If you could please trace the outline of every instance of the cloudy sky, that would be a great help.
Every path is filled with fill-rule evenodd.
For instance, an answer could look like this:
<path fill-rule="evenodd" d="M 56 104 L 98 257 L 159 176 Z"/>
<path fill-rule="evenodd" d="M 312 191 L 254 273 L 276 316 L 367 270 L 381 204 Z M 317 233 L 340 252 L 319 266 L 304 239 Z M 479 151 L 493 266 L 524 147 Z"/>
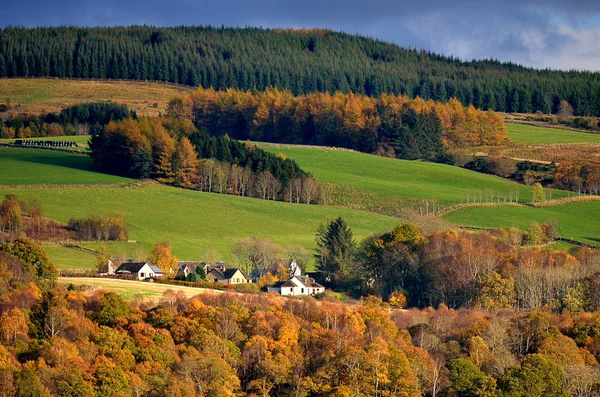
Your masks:
<path fill-rule="evenodd" d="M 446 0 L 303 0 L 299 1 L 279 0 L 11 0 L 4 0 L 0 17 L 0 26 L 14 25 L 29 26 L 80 25 L 88 26 L 146 24 L 163 26 L 176 25 L 252 26 L 273 27 L 319 27 L 366 35 L 406 46 L 426 49 L 466 59 L 493 58 L 543 68 L 600 70 L 600 0 L 467 0 L 456 3 Z"/>

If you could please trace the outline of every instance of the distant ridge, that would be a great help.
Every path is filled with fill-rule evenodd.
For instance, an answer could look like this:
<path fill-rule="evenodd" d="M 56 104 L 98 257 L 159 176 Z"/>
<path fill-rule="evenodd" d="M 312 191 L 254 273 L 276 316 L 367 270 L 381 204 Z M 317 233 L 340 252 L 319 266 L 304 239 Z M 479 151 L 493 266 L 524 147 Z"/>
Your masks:
<path fill-rule="evenodd" d="M 487 110 L 528 113 L 539 111 L 546 113 L 557 112 L 561 100 L 566 100 L 573 106 L 575 115 L 600 116 L 600 73 L 572 71 L 539 70 L 493 60 L 471 61 L 467 62 L 430 52 L 413 50 L 365 37 L 319 29 L 283 29 L 184 27 L 162 28 L 147 26 L 85 28 L 81 27 L 36 28 L 8 27 L 0 31 L 0 77 L 58 77 L 101 78 L 167 81 L 194 86 L 263 90 L 270 86 L 289 90 L 296 94 L 329 91 L 355 92 L 376 97 L 385 92 L 445 101 L 454 96 L 463 103 Z"/>

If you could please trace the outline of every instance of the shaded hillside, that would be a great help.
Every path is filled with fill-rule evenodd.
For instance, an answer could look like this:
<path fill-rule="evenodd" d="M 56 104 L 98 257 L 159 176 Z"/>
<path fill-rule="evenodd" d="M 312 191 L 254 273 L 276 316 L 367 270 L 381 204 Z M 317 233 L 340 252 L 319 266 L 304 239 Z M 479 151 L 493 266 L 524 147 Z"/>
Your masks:
<path fill-rule="evenodd" d="M 464 62 L 432 53 L 412 50 L 368 38 L 323 30 L 267 30 L 252 28 L 179 27 L 170 29 L 142 26 L 108 28 L 6 28 L 0 32 L 0 77 L 35 76 L 153 80 L 168 81 L 214 88 L 264 89 L 270 86 L 288 89 L 297 94 L 319 91 L 335 91 L 363 93 L 374 96 L 387 92 L 444 101 L 453 96 L 464 102 L 480 108 L 511 112 L 557 111 L 561 99 L 569 101 L 577 114 L 600 115 L 600 73 L 566 72 L 531 69 L 512 64 L 493 61 Z"/>

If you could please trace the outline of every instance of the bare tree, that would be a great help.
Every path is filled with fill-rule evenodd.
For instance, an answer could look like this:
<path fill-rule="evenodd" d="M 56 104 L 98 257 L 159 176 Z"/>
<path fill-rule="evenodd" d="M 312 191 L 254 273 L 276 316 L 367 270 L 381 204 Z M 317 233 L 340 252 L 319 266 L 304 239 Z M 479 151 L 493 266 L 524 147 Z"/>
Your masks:
<path fill-rule="evenodd" d="M 557 114 L 559 119 L 562 120 L 566 120 L 573 116 L 574 111 L 572 106 L 565 100 L 561 100 L 559 106 L 558 112 Z"/>
<path fill-rule="evenodd" d="M 268 198 L 274 201 L 276 200 L 282 187 L 281 183 L 274 177 L 271 175 L 268 188 Z"/>
<path fill-rule="evenodd" d="M 255 181 L 254 186 L 256 193 L 259 198 L 266 199 L 268 198 L 269 188 L 270 183 L 272 175 L 268 172 L 263 172 L 259 174 Z"/>
<path fill-rule="evenodd" d="M 214 169 L 214 176 L 213 191 L 221 194 L 225 192 L 227 188 L 228 165 L 224 164 L 217 164 Z"/>
<path fill-rule="evenodd" d="M 237 181 L 239 192 L 241 196 L 247 196 L 251 190 L 252 182 L 252 173 L 250 169 L 246 167 L 237 175 L 238 181 Z"/>
<path fill-rule="evenodd" d="M 299 203 L 301 202 L 302 196 L 302 181 L 299 177 L 291 181 L 292 186 L 293 196 L 294 202 Z"/>
<path fill-rule="evenodd" d="M 308 204 L 315 203 L 318 201 L 319 191 L 319 186 L 317 182 L 313 177 L 309 176 L 302 180 L 302 201 Z"/>

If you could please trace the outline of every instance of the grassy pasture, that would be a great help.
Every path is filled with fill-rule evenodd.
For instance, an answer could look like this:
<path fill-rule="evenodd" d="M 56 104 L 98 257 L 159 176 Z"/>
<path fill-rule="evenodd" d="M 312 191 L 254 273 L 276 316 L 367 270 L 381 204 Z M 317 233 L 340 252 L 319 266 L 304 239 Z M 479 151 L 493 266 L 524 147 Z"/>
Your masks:
<path fill-rule="evenodd" d="M 117 213 L 123 215 L 129 226 L 130 237 L 149 252 L 152 244 L 158 241 L 170 241 L 175 254 L 181 259 L 188 260 L 199 259 L 201 254 L 208 249 L 216 249 L 226 260 L 232 247 L 238 239 L 255 235 L 270 239 L 283 245 L 298 244 L 310 249 L 314 248 L 314 235 L 319 222 L 342 215 L 352 227 L 356 238 L 363 238 L 373 233 L 390 229 L 397 225 L 399 220 L 366 212 L 328 206 L 300 205 L 192 191 L 162 186 L 143 187 L 65 187 L 40 189 L 30 188 L 9 189 L 0 187 L 0 195 L 15 193 L 27 200 L 35 198 L 41 202 L 45 216 L 65 222 L 72 216 L 81 217 L 91 214 Z M 123 248 L 118 245 L 108 244 L 109 249 L 115 251 Z"/>
<path fill-rule="evenodd" d="M 552 144 L 583 143 L 600 143 L 600 134 L 596 134 L 581 132 L 559 129 L 511 123 L 506 123 L 509 138 L 516 143 L 529 145 Z"/>
<path fill-rule="evenodd" d="M 587 202 L 576 202 L 558 206 L 546 207 L 511 207 L 507 206 L 487 207 L 476 207 L 466 208 L 456 212 L 448 214 L 445 218 L 450 222 L 461 225 L 488 227 L 494 227 L 513 226 L 523 230 L 527 229 L 532 222 L 547 222 L 554 219 L 558 221 L 560 236 L 594 244 L 600 243 L 600 219 L 597 215 L 600 211 L 600 201 L 591 201 Z"/>
<path fill-rule="evenodd" d="M 0 147 L 0 185 L 14 185 L 18 184 L 29 185 L 52 184 L 101 184 L 134 182 L 130 179 L 94 172 L 92 168 L 92 159 L 83 155 L 74 155 L 59 151 L 11 147 Z"/>
<path fill-rule="evenodd" d="M 498 195 L 508 195 L 512 192 L 519 191 L 519 201 L 529 202 L 531 188 L 499 178 L 452 166 L 426 162 L 391 159 L 355 152 L 309 148 L 263 146 L 265 150 L 276 154 L 281 152 L 289 158 L 296 160 L 303 169 L 312 173 L 319 182 L 347 186 L 374 193 L 373 197 L 403 198 L 421 200 L 434 200 L 446 204 L 465 202 L 468 195 L 472 201 L 474 195 L 488 191 Z M 566 197 L 565 192 L 554 190 L 553 198 Z M 367 195 L 364 199 L 374 199 Z"/>
<path fill-rule="evenodd" d="M 93 253 L 81 250 L 78 250 L 61 246 L 57 246 L 45 245 L 44 248 L 47 251 L 49 259 L 56 265 L 59 270 L 91 270 L 95 269 L 96 257 Z"/>
<path fill-rule="evenodd" d="M 36 79 L 0 79 L 0 96 L 2 103 L 9 97 L 17 111 L 22 113 L 39 114 L 43 112 L 58 112 L 63 108 L 84 102 L 112 101 L 125 104 L 140 115 L 146 115 L 155 116 L 164 111 L 169 100 L 174 96 L 191 92 L 191 88 L 187 87 L 145 82 L 103 81 L 86 81 L 34 78 Z"/>
<path fill-rule="evenodd" d="M 138 281 L 114 279 L 96 278 L 59 278 L 59 283 L 67 285 L 72 284 L 76 286 L 91 286 L 96 288 L 103 289 L 118 293 L 126 300 L 130 301 L 141 296 L 145 299 L 160 299 L 165 291 L 172 290 L 177 292 L 182 291 L 189 298 L 199 294 L 210 293 L 222 293 L 222 291 L 209 289 L 160 284 Z"/>

